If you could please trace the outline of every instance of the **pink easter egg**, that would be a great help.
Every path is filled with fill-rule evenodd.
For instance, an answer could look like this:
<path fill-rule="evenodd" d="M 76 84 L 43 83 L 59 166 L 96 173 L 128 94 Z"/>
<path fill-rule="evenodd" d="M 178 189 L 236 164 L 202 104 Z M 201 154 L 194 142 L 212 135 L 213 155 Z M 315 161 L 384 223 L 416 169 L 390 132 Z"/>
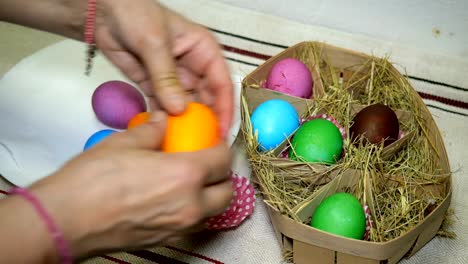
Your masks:
<path fill-rule="evenodd" d="M 287 58 L 279 61 L 273 66 L 269 74 L 265 83 L 265 88 L 270 89 L 275 91 L 293 96 L 304 98 L 311 98 L 312 94 L 313 80 L 312 75 L 308 67 L 304 63 L 299 60 L 292 58 Z"/>

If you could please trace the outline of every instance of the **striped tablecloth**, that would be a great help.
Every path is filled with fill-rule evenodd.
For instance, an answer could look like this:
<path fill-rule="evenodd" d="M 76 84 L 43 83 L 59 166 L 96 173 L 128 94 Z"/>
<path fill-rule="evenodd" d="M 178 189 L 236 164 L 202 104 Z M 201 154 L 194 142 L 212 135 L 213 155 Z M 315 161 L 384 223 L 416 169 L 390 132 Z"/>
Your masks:
<path fill-rule="evenodd" d="M 401 263 L 466 263 L 468 256 L 468 221 L 462 220 L 468 217 L 468 208 L 463 195 L 468 192 L 467 164 L 468 156 L 465 151 L 465 144 L 468 139 L 468 63 L 457 58 L 450 58 L 437 54 L 431 54 L 376 40 L 289 21 L 222 4 L 215 1 L 186 0 L 162 1 L 162 2 L 207 27 L 216 35 L 223 47 L 226 59 L 234 73 L 245 75 L 269 58 L 291 45 L 306 40 L 318 40 L 342 47 L 379 55 L 391 52 L 391 60 L 404 66 L 411 82 L 431 111 L 442 133 L 454 174 L 454 190 L 452 204 L 456 217 L 453 229 L 459 236 L 455 239 L 435 238 L 410 259 L 405 259 Z M 275 237 L 264 204 L 258 200 L 254 214 L 236 229 L 217 233 L 201 234 L 173 246 L 112 254 L 88 260 L 84 263 L 244 263 L 283 263 L 278 242 Z M 239 148 L 233 170 L 242 176 L 251 176 L 242 148 Z M 5 195 L 11 185 L 0 178 L 0 197 Z M 0 51 L 1 58 L 5 51 Z"/>

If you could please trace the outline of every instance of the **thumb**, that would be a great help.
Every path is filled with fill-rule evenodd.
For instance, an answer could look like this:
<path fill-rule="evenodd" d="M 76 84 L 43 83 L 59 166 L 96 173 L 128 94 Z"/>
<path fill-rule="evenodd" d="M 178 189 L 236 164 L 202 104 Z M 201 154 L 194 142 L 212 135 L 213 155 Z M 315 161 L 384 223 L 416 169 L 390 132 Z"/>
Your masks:
<path fill-rule="evenodd" d="M 153 41 L 149 40 L 141 52 L 143 61 L 150 76 L 152 87 L 152 91 L 157 100 L 162 108 L 172 115 L 176 115 L 182 113 L 185 109 L 186 106 L 185 93 L 178 76 L 175 63 L 170 40 L 167 31 L 159 27 L 157 31 L 163 34 L 152 34 L 153 38 L 158 38 Z"/>
<path fill-rule="evenodd" d="M 112 143 L 115 147 L 122 148 L 132 148 L 155 149 L 159 149 L 164 137 L 166 129 L 167 123 L 167 116 L 163 111 L 158 111 L 152 113 L 148 121 L 144 123 L 120 133 L 116 134 L 114 139 Z"/>

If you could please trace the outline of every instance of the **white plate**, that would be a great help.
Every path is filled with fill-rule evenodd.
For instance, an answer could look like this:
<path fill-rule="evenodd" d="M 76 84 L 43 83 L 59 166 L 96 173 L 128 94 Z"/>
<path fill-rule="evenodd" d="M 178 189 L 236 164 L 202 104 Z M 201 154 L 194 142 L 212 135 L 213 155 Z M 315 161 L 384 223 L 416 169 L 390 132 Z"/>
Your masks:
<path fill-rule="evenodd" d="M 0 174 L 15 185 L 22 186 L 27 186 L 57 170 L 63 163 L 81 152 L 85 142 L 90 135 L 99 130 L 108 128 L 97 120 L 91 106 L 91 97 L 94 90 L 101 83 L 110 80 L 120 80 L 132 83 L 114 66 L 102 56 L 96 56 L 93 72 L 89 78 L 83 74 L 84 67 L 85 47 L 83 43 L 72 40 L 66 40 L 45 48 L 26 58 L 12 68 L 0 81 Z M 230 132 L 229 144 L 233 143 L 240 127 L 240 86 L 241 76 L 233 75 L 232 79 L 235 87 L 235 110 L 232 128 Z"/>

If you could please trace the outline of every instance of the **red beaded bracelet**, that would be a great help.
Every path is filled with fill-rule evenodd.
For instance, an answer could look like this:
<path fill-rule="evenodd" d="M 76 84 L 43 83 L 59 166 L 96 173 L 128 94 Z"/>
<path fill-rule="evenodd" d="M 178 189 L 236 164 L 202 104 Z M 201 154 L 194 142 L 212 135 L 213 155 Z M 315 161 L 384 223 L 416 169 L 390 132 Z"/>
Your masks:
<path fill-rule="evenodd" d="M 52 218 L 50 216 L 37 198 L 31 193 L 27 190 L 23 188 L 19 187 L 15 187 L 8 193 L 12 194 L 16 194 L 22 197 L 28 201 L 34 208 L 45 223 L 49 232 L 53 239 L 57 249 L 59 256 L 61 257 L 62 263 L 67 264 L 72 264 L 72 259 L 71 252 L 65 239 L 63 235 L 56 225 Z"/>
<path fill-rule="evenodd" d="M 85 22 L 84 41 L 86 42 L 88 46 L 87 50 L 86 67 L 85 74 L 88 75 L 90 74 L 92 66 L 92 61 L 95 56 L 96 52 L 95 35 L 95 30 L 96 8 L 96 0 L 88 0 L 88 4 L 86 21 Z"/>

